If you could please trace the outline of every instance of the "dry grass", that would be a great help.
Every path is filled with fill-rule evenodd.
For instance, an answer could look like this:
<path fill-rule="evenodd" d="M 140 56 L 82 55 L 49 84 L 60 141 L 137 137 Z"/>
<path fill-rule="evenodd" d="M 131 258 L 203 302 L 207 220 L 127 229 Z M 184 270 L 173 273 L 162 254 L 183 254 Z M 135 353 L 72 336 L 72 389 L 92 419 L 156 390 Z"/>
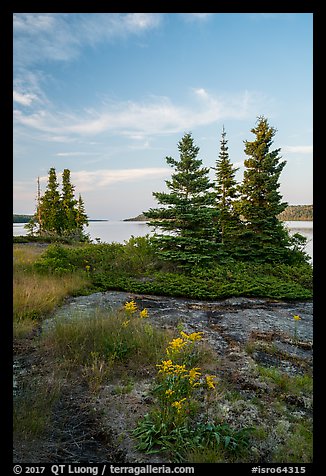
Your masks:
<path fill-rule="evenodd" d="M 14 244 L 13 251 L 14 267 L 21 266 L 27 266 L 32 264 L 39 258 L 41 254 L 45 251 L 46 247 L 39 245 Z"/>
<path fill-rule="evenodd" d="M 60 393 L 60 380 L 52 378 L 52 382 L 34 378 L 24 384 L 19 393 L 14 400 L 13 427 L 15 438 L 20 438 L 24 440 L 34 438 L 40 437 L 49 426 L 53 404 L 58 400 Z"/>
<path fill-rule="evenodd" d="M 171 336 L 169 332 L 154 327 L 146 320 L 136 317 L 132 317 L 123 310 L 115 312 L 107 312 L 101 309 L 96 309 L 82 316 L 78 313 L 66 319 L 58 318 L 49 329 L 42 334 L 41 342 L 45 348 L 53 353 L 55 357 L 59 357 L 68 363 L 69 362 L 74 366 L 88 367 L 94 376 L 111 372 L 113 364 L 116 369 L 121 366 L 128 368 L 131 373 L 143 373 L 146 367 L 153 368 L 164 354 L 165 348 Z"/>
<path fill-rule="evenodd" d="M 61 303 L 66 296 L 70 295 L 87 286 L 88 282 L 87 276 L 80 273 L 70 273 L 66 275 L 41 275 L 34 271 L 33 264 L 40 256 L 44 251 L 44 247 L 35 245 L 31 246 L 23 245 L 14 245 L 13 255 L 14 259 L 13 288 L 13 302 L 14 338 L 22 338 L 32 330 L 37 324 L 37 320 L 41 319 L 56 308 L 55 307 Z"/>
<path fill-rule="evenodd" d="M 79 274 L 72 274 L 61 276 L 51 275 L 45 276 L 41 276 L 35 273 L 14 272 L 14 279 L 13 300 L 14 312 L 14 320 L 19 320 L 27 318 L 39 318 L 52 311 L 66 296 L 71 294 L 77 290 L 86 286 L 88 281 L 86 276 Z"/>

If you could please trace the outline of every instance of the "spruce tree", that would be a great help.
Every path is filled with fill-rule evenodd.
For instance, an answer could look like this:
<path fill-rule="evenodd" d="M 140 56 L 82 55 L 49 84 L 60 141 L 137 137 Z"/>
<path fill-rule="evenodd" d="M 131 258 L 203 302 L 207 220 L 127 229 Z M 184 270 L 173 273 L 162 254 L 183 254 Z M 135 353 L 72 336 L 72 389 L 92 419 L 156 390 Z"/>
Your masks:
<path fill-rule="evenodd" d="M 42 227 L 40 231 L 41 233 L 45 232 L 46 233 L 61 235 L 64 226 L 63 221 L 63 211 L 61 199 L 59 191 L 59 185 L 57 179 L 56 171 L 53 166 L 49 171 L 48 182 L 46 190 L 43 196 L 40 198 L 38 206 L 39 207 L 36 214 L 42 216 Z"/>
<path fill-rule="evenodd" d="M 85 209 L 83 200 L 81 196 L 81 194 L 79 194 L 79 195 L 76 212 L 75 221 L 77 231 L 82 232 L 83 228 L 84 225 L 88 227 L 88 218 L 85 212 Z"/>
<path fill-rule="evenodd" d="M 229 156 L 225 130 L 223 126 L 220 144 L 220 148 L 219 157 L 216 162 L 214 187 L 216 199 L 216 205 L 215 205 L 219 212 L 219 218 L 217 226 L 219 227 L 221 235 L 221 240 L 224 251 L 231 251 L 233 246 L 234 238 L 236 235 L 236 230 L 239 228 L 240 224 L 239 216 L 234 206 L 239 195 L 237 182 L 235 178 L 235 175 L 238 169 L 233 166 L 229 158 Z"/>
<path fill-rule="evenodd" d="M 149 224 L 157 229 L 162 230 L 163 234 L 156 234 L 154 240 L 161 258 L 177 263 L 183 266 L 208 263 L 216 256 L 219 238 L 212 218 L 218 214 L 214 206 L 214 196 L 210 189 L 212 185 L 208 177 L 209 169 L 202 166 L 202 160 L 198 159 L 199 147 L 195 146 L 191 133 L 186 133 L 178 143 L 179 161 L 167 156 L 166 161 L 174 170 L 171 179 L 165 182 L 170 192 L 154 192 L 153 195 L 162 207 L 143 212 L 145 216 L 151 220 Z"/>
<path fill-rule="evenodd" d="M 61 236 L 66 235 L 72 238 L 83 239 L 88 238 L 83 233 L 83 225 L 88 226 L 88 218 L 85 212 L 84 203 L 80 194 L 78 201 L 75 198 L 74 193 L 75 187 L 71 184 L 70 177 L 70 169 L 64 169 L 62 176 L 62 191 L 60 195 L 55 168 L 53 166 L 49 172 L 48 182 L 47 187 L 43 196 L 41 196 L 38 178 L 37 209 L 30 221 L 26 226 L 29 234 L 33 235 L 38 224 L 37 235 L 52 235 Z"/>
<path fill-rule="evenodd" d="M 63 231 L 68 234 L 72 232 L 76 229 L 77 225 L 76 216 L 77 218 L 77 210 L 76 206 L 78 202 L 75 198 L 74 193 L 74 187 L 71 183 L 70 178 L 70 169 L 64 169 L 62 176 L 62 192 L 61 196 L 63 217 Z"/>
<path fill-rule="evenodd" d="M 288 256 L 289 235 L 277 217 L 286 207 L 288 203 L 282 202 L 282 197 L 278 190 L 280 185 L 279 178 L 286 162 L 281 160 L 280 149 L 271 150 L 276 129 L 270 126 L 266 118 L 261 116 L 257 118 L 256 126 L 250 131 L 256 136 L 254 141 L 245 141 L 245 153 L 248 157 L 244 162 L 245 168 L 243 181 L 240 187 L 241 196 L 239 207 L 244 226 L 241 238 L 241 247 L 240 258 L 261 261 L 283 261 Z"/>

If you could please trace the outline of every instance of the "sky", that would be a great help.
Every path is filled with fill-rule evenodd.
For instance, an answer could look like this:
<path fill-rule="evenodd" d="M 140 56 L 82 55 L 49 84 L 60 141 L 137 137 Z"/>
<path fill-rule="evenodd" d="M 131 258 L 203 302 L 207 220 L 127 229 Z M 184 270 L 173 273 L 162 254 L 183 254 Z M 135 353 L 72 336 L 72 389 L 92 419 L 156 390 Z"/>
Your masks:
<path fill-rule="evenodd" d="M 292 205 L 313 204 L 313 13 L 14 13 L 13 18 L 13 211 L 18 214 L 33 214 L 36 208 L 37 178 L 40 177 L 41 192 L 45 192 L 49 169 L 54 166 L 60 184 L 63 169 L 69 168 L 77 199 L 81 193 L 89 219 L 119 220 L 135 216 L 151 207 L 160 206 L 151 193 L 167 190 L 165 181 L 170 179 L 174 170 L 165 162 L 166 155 L 179 159 L 178 143 L 186 133 L 190 132 L 199 151 L 198 157 L 205 167 L 214 168 L 219 153 L 222 129 L 225 128 L 230 161 L 238 168 L 236 179 L 241 182 L 244 169 L 244 141 L 256 139 L 251 131 L 260 116 L 264 116 L 276 131 L 271 149 L 281 148 L 280 155 L 286 163 L 280 178 L 280 191 L 284 200 Z M 212 168 L 209 175 L 214 179 L 214 172 Z"/>

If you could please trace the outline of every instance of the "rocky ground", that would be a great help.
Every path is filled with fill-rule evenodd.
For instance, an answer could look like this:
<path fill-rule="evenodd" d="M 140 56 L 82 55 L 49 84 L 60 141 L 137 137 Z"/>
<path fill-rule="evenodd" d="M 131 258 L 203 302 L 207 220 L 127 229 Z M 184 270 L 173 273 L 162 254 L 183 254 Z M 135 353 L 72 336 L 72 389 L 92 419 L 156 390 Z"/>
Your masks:
<path fill-rule="evenodd" d="M 181 323 L 185 332 L 203 331 L 205 340 L 216 353 L 215 373 L 224 381 L 224 388 L 216 408 L 224 422 L 240 426 L 254 426 L 261 429 L 262 437 L 253 444 L 250 457 L 252 461 L 268 462 L 276 448 L 284 445 L 290 428 L 302 422 L 312 421 L 312 395 L 298 393 L 290 387 L 280 388 L 274 381 L 264 379 L 258 368 L 274 369 L 290 377 L 312 375 L 313 357 L 313 302 L 285 302 L 251 298 L 233 298 L 211 302 L 174 298 L 131 294 L 123 292 L 103 292 L 69 299 L 50 319 L 44 322 L 43 328 L 51 326 L 55 319 L 67 319 L 78 312 L 82 314 L 96 307 L 111 309 L 122 306 L 126 301 L 135 300 L 140 308 L 147 308 L 152 323 L 158 326 L 176 330 Z M 16 462 L 23 461 L 29 451 L 28 462 L 104 462 L 165 462 L 160 456 L 147 456 L 136 451 L 129 431 L 148 410 L 151 404 L 150 379 L 145 376 L 128 388 L 113 382 L 103 387 L 96 396 L 90 395 L 81 383 L 72 387 L 67 386 L 57 406 L 47 443 L 36 444 L 35 448 L 25 448 L 17 444 L 15 452 Z M 41 363 L 37 361 L 37 352 L 26 355 L 22 352 L 18 352 L 15 359 L 15 373 L 14 388 L 19 389 L 20 381 L 30 374 L 39 372 Z M 295 324 L 294 315 L 298 315 L 301 319 Z M 308 453 L 305 462 L 310 461 Z"/>

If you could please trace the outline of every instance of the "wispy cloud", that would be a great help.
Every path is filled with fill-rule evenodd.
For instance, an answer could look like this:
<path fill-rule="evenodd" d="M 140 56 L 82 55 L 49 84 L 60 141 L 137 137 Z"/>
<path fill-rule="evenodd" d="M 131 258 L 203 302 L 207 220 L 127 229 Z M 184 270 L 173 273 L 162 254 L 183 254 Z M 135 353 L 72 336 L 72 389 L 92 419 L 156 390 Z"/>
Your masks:
<path fill-rule="evenodd" d="M 192 90 L 192 100 L 188 106 L 173 103 L 169 97 L 151 97 L 146 101 L 141 102 L 127 101 L 106 103 L 105 106 L 99 106 L 99 110 L 90 110 L 74 113 L 51 112 L 47 109 L 40 109 L 30 113 L 19 110 L 14 111 L 14 118 L 16 124 L 58 136 L 93 136 L 105 132 L 132 137 L 148 137 L 152 135 L 175 133 L 191 129 L 198 126 L 214 123 L 219 120 L 228 118 L 241 119 L 250 115 L 260 102 L 264 99 L 255 93 L 245 92 L 220 98 L 208 93 L 203 87 Z"/>
<path fill-rule="evenodd" d="M 97 155 L 99 154 L 92 152 L 76 151 L 72 151 L 70 152 L 59 152 L 55 154 L 58 157 L 62 157 L 87 156 L 92 156 Z"/>
<path fill-rule="evenodd" d="M 79 55 L 82 47 L 86 45 L 94 45 L 106 41 L 111 41 L 117 38 L 140 34 L 157 27 L 161 20 L 161 15 L 153 13 L 91 13 L 87 14 L 69 13 L 65 14 L 59 13 L 16 13 L 14 17 L 14 63 L 20 67 L 37 63 L 44 60 L 59 61 L 65 61 L 72 60 Z"/>
<path fill-rule="evenodd" d="M 35 94 L 31 93 L 21 93 L 17 91 L 13 91 L 13 101 L 20 104 L 21 105 L 25 106 L 29 106 L 31 105 L 33 101 L 37 100 L 37 96 Z"/>
<path fill-rule="evenodd" d="M 283 152 L 301 154 L 312 154 L 313 152 L 313 146 L 311 145 L 307 145 L 309 146 L 283 146 L 282 149 Z"/>
<path fill-rule="evenodd" d="M 126 182 L 136 182 L 145 179 L 162 178 L 166 178 L 171 174 L 171 170 L 168 168 L 136 168 L 132 169 L 122 169 L 116 170 L 104 169 L 88 171 L 84 170 L 71 172 L 72 181 L 78 190 L 78 191 L 83 192 L 95 189 L 104 188 L 112 184 Z"/>
<path fill-rule="evenodd" d="M 179 14 L 187 21 L 198 21 L 200 22 L 208 20 L 212 15 L 216 15 L 216 13 L 181 13 L 183 14 Z"/>

